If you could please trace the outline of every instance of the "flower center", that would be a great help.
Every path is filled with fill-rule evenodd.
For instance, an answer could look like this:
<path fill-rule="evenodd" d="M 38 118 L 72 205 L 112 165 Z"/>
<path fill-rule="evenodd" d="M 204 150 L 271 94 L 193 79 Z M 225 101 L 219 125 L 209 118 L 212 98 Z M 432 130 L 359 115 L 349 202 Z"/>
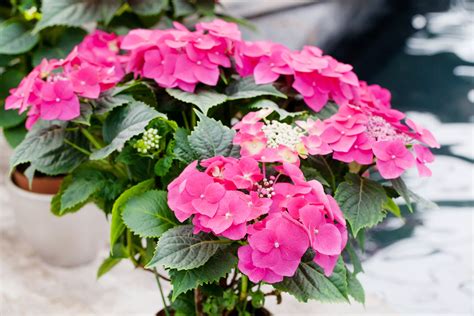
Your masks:
<path fill-rule="evenodd" d="M 205 195 L 204 197 L 204 194 L 201 194 L 200 197 L 202 199 L 204 199 Z"/>
<path fill-rule="evenodd" d="M 56 98 L 55 100 L 56 102 L 60 102 L 62 100 L 60 98 Z"/>
<path fill-rule="evenodd" d="M 201 61 L 197 61 L 197 64 L 200 65 L 203 63 Z"/>
<path fill-rule="evenodd" d="M 318 229 L 314 229 L 314 234 L 318 234 L 319 232 L 319 230 Z"/>
<path fill-rule="evenodd" d="M 396 157 L 397 156 L 393 155 L 392 154 L 391 159 L 396 159 Z"/>
<path fill-rule="evenodd" d="M 84 86 L 86 83 L 85 81 L 80 81 L 80 85 Z"/>
<path fill-rule="evenodd" d="M 275 242 L 274 245 L 275 248 L 279 248 L 280 246 L 281 245 L 277 242 Z"/>
<path fill-rule="evenodd" d="M 263 131 L 267 140 L 267 146 L 271 148 L 278 148 L 281 144 L 289 148 L 294 151 L 296 151 L 296 146 L 301 142 L 301 138 L 303 135 L 303 131 L 298 127 L 294 127 L 288 124 L 283 123 L 276 121 L 271 121 L 270 123 L 262 127 L 262 131 Z"/>
<path fill-rule="evenodd" d="M 225 214 L 225 218 L 228 219 L 233 215 L 229 212 L 228 212 L 226 213 Z"/>

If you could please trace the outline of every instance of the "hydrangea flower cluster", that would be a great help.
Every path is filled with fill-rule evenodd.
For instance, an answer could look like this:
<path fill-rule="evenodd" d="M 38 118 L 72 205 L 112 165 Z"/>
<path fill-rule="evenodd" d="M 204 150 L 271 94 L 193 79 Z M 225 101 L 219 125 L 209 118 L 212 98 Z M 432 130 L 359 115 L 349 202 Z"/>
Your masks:
<path fill-rule="evenodd" d="M 123 63 L 126 59 L 118 54 L 121 37 L 101 31 L 97 31 L 85 37 L 85 38 L 65 59 L 57 60 L 44 60 L 37 66 L 22 80 L 17 88 L 11 89 L 5 104 L 5 109 L 17 109 L 21 113 L 27 111 L 28 118 L 26 124 L 27 128 L 31 128 L 39 118 L 46 120 L 71 120 L 80 116 L 80 97 L 96 100 L 101 92 L 112 87 L 122 79 L 124 75 Z"/>
<path fill-rule="evenodd" d="M 142 154 L 151 154 L 160 148 L 160 141 L 161 137 L 158 133 L 158 130 L 154 128 L 150 128 L 144 132 L 141 139 L 138 140 L 134 145 L 138 152 Z"/>
<path fill-rule="evenodd" d="M 306 181 L 300 169 L 294 165 L 286 163 L 275 165 L 270 169 L 265 169 L 265 164 L 249 157 L 239 158 L 225 158 L 220 156 L 201 161 L 200 166 L 203 170 L 198 170 L 197 160 L 188 166 L 168 187 L 168 204 L 178 219 L 182 222 L 192 217 L 195 234 L 201 231 L 235 240 L 240 240 L 248 236 L 248 244 L 239 248 L 239 269 L 254 282 L 264 281 L 270 283 L 280 282 L 285 276 L 293 276 L 303 256 L 310 247 L 315 251 L 314 261 L 324 269 L 326 275 L 330 275 L 347 241 L 346 223 L 342 213 L 333 197 L 326 195 L 321 184 L 315 180 Z"/>
<path fill-rule="evenodd" d="M 131 52 L 127 70 L 143 77 L 153 79 L 162 87 L 167 88 L 177 87 L 192 93 L 199 82 L 214 87 L 219 80 L 220 68 L 230 68 L 233 60 L 236 72 L 241 76 L 253 76 L 257 84 L 273 83 L 281 76 L 288 76 L 293 88 L 301 94 L 306 102 L 313 110 L 318 111 L 331 99 L 342 105 L 357 97 L 358 79 L 352 70 L 352 66 L 341 63 L 329 56 L 324 55 L 320 49 L 308 46 L 299 51 L 293 51 L 282 45 L 269 42 L 256 42 L 242 41 L 238 26 L 218 19 L 211 22 L 198 23 L 195 31 L 190 31 L 178 23 L 174 23 L 175 29 L 163 30 L 132 30 L 123 40 L 121 48 Z"/>
<path fill-rule="evenodd" d="M 430 132 L 407 118 L 403 124 L 404 114 L 390 108 L 390 96 L 386 94 L 386 90 L 379 87 L 376 89 L 385 97 L 380 100 L 376 98 L 374 93 L 365 90 L 365 101 L 361 101 L 356 105 L 351 104 L 340 106 L 336 114 L 323 121 L 310 118 L 305 121 L 297 121 L 296 126 L 274 121 L 265 121 L 273 111 L 269 109 L 264 109 L 247 114 L 233 128 L 238 131 L 234 139 L 234 143 L 240 145 L 242 157 L 252 157 L 267 162 L 286 162 L 299 165 L 300 158 L 305 158 L 309 155 L 324 155 L 332 153 L 334 159 L 348 163 L 355 162 L 361 165 L 370 165 L 375 162 L 378 170 L 384 179 L 393 179 L 399 177 L 406 170 L 416 165 L 420 176 L 430 176 L 431 172 L 425 164 L 434 162 L 434 158 L 428 147 L 440 147 Z M 370 96 L 372 101 L 368 102 Z"/>

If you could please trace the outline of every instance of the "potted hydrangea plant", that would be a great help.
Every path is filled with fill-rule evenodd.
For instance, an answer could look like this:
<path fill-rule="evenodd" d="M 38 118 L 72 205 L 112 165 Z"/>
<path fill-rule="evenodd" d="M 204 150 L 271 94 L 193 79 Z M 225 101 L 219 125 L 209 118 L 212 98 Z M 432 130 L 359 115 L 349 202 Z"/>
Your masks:
<path fill-rule="evenodd" d="M 40 94 L 43 102 L 41 116 L 46 120 L 51 117 L 67 120 L 77 117 L 79 100 L 73 97 L 73 90 L 81 97 L 92 99 L 102 91 L 114 86 L 125 75 L 121 65 L 116 66 L 122 57 L 118 55 L 121 37 L 113 33 L 107 33 L 99 30 L 88 36 L 84 25 L 89 31 L 93 28 L 102 29 L 123 33 L 132 28 L 147 27 L 187 18 L 193 19 L 214 14 L 214 2 L 205 3 L 190 1 L 130 1 L 118 0 L 93 2 L 81 0 L 75 2 L 75 10 L 69 10 L 70 1 L 56 0 L 33 1 L 4 2 L 0 4 L 0 87 L 0 125 L 3 135 L 10 146 L 14 148 L 25 138 L 26 131 L 32 127 L 36 116 L 28 104 L 36 102 L 35 97 Z M 48 145 L 30 139 L 30 144 L 37 146 L 30 150 L 38 151 L 35 159 L 21 162 L 6 180 L 10 195 L 11 206 L 22 234 L 44 259 L 52 264 L 69 266 L 84 263 L 95 258 L 99 246 L 103 244 L 103 236 L 106 225 L 104 218 L 90 202 L 81 213 L 62 218 L 50 216 L 49 206 L 53 195 L 57 193 L 64 176 L 83 162 L 86 157 L 67 150 L 68 145 L 56 149 L 68 163 L 55 164 L 56 157 L 50 153 Z M 77 144 L 85 143 L 87 130 L 69 133 Z M 74 62 L 61 64 L 73 48 L 77 55 Z M 96 73 L 96 79 L 89 79 L 86 84 L 82 84 L 80 77 L 92 72 Z M 58 64 L 48 63 L 43 58 L 56 58 Z M 50 77 L 50 72 L 62 67 L 62 72 Z M 101 85 L 91 86 L 89 80 L 98 80 Z M 62 108 L 61 113 L 53 113 L 59 104 Z M 66 81 L 57 79 L 72 79 L 71 84 L 63 85 Z M 8 90 L 18 85 L 21 80 L 21 84 L 8 95 Z M 79 63 L 82 69 L 76 72 Z M 49 114 L 47 108 L 50 104 Z"/>
<path fill-rule="evenodd" d="M 178 23 L 168 30 L 132 30 L 121 40 L 119 61 L 112 70 L 106 69 L 107 88 L 101 86 L 100 71 L 88 71 L 75 50 L 63 61 L 46 60 L 36 83 L 42 87 L 51 85 L 51 95 L 38 94 L 32 90 L 35 102 L 25 101 L 33 127 L 12 158 L 11 168 L 26 160 L 34 162 L 38 154 L 50 153 L 56 165 L 80 160 L 79 164 L 65 179 L 52 204 L 53 213 L 61 215 L 77 211 L 87 202 L 95 201 L 110 219 L 110 255 L 99 268 L 99 277 L 122 260 L 129 259 L 135 266 L 154 272 L 164 305 L 161 315 L 269 315 L 264 303 L 269 295 L 281 300 L 281 293 L 286 292 L 303 302 L 313 299 L 330 302 L 364 301 L 364 293 L 356 275 L 363 270 L 357 256 L 365 231 L 389 216 L 402 216 L 394 199 L 401 196 L 410 209 L 413 195 L 400 177 L 408 169 L 417 167 L 421 177 L 431 175 L 426 164 L 434 160 L 428 147 L 439 147 L 432 134 L 391 107 L 390 94 L 386 89 L 360 81 L 349 65 L 339 62 L 312 45 L 295 52 L 272 42 L 250 42 L 242 40 L 237 25 L 220 20 L 198 23 L 193 31 Z M 172 292 L 165 296 L 161 285 L 163 281 L 171 282 Z M 19 93 L 17 102 L 25 102 L 24 96 Z M 70 70 L 77 76 L 62 76 Z"/>

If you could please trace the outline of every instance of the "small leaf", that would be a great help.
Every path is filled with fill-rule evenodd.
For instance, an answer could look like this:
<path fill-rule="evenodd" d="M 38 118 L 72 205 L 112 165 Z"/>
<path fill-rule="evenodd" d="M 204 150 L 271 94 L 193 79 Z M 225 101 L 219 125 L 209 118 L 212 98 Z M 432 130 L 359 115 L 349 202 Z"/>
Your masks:
<path fill-rule="evenodd" d="M 199 90 L 194 93 L 187 92 L 179 89 L 166 89 L 167 92 L 173 97 L 183 102 L 192 104 L 196 106 L 200 109 L 203 114 L 207 115 L 208 110 L 213 107 L 223 103 L 227 101 L 227 96 L 211 90 Z"/>
<path fill-rule="evenodd" d="M 101 115 L 105 114 L 111 111 L 117 107 L 130 103 L 135 101 L 132 96 L 125 94 L 115 94 L 114 89 L 110 89 L 103 92 L 97 100 L 92 100 L 92 104 L 94 105 L 94 114 Z"/>
<path fill-rule="evenodd" d="M 165 157 L 160 158 L 155 165 L 154 170 L 156 175 L 160 177 L 167 175 L 172 165 L 173 161 L 173 157 L 169 156 L 165 156 Z"/>
<path fill-rule="evenodd" d="M 63 145 L 56 149 L 50 151 L 31 161 L 31 165 L 37 170 L 48 175 L 57 175 L 66 174 L 72 171 L 82 163 L 88 159 L 87 155 L 68 144 L 64 143 Z M 67 132 L 65 138 L 72 143 L 73 143 L 82 148 L 86 148 L 88 144 L 87 140 L 80 132 L 76 131 L 77 132 Z"/>
<path fill-rule="evenodd" d="M 180 271 L 172 269 L 169 272 L 172 284 L 173 285 L 172 300 L 174 300 L 180 295 L 203 284 L 211 283 L 216 281 L 230 273 L 237 264 L 237 258 L 229 252 L 225 252 L 218 252 L 203 265 L 197 268 L 189 270 L 182 270 Z"/>
<path fill-rule="evenodd" d="M 64 192 L 70 185 L 72 182 L 72 175 L 69 175 L 64 178 L 62 182 L 59 190 L 57 194 L 53 196 L 51 203 L 51 211 L 54 215 L 59 216 L 61 216 L 68 213 L 72 213 L 77 211 L 83 207 L 87 202 L 88 201 L 84 201 L 83 203 L 78 204 L 73 207 L 69 209 L 65 209 L 61 210 L 61 199 Z"/>
<path fill-rule="evenodd" d="M 352 274 L 348 271 L 347 272 L 348 290 L 348 294 L 352 297 L 358 302 L 362 304 L 366 303 L 365 302 L 365 293 L 363 288 L 359 281 L 356 277 L 356 275 Z"/>
<path fill-rule="evenodd" d="M 193 234 L 193 225 L 183 225 L 172 228 L 162 235 L 158 242 L 155 254 L 152 260 L 147 265 L 147 269 L 160 264 L 164 265 L 165 267 L 180 270 L 187 270 L 197 268 L 203 265 L 218 251 L 226 247 L 229 242 L 228 240 L 221 240 L 210 234 L 201 233 Z"/>
<path fill-rule="evenodd" d="M 85 103 L 83 102 L 81 103 L 80 104 L 80 116 L 74 119 L 73 122 L 79 124 L 90 126 L 90 120 L 93 113 L 93 109 L 91 105 L 89 103 Z"/>
<path fill-rule="evenodd" d="M 348 241 L 344 250 L 346 251 L 349 256 L 349 258 L 354 270 L 353 273 L 356 274 L 357 274 L 364 271 L 363 270 L 361 262 L 353 246 L 352 245 L 351 241 Z"/>
<path fill-rule="evenodd" d="M 280 108 L 276 103 L 270 100 L 264 99 L 255 102 L 250 105 L 251 108 L 256 108 L 261 109 L 266 108 L 273 109 L 279 116 L 282 121 L 288 117 L 295 117 L 303 114 L 306 112 L 289 112 L 284 109 Z"/>
<path fill-rule="evenodd" d="M 87 23 L 99 20 L 108 23 L 121 5 L 121 0 L 55 0 L 43 0 L 41 8 L 42 17 L 37 24 L 34 30 L 36 33 L 47 27 L 56 25 L 77 26 L 81 26 Z"/>
<path fill-rule="evenodd" d="M 238 146 L 233 146 L 233 140 L 235 133 L 235 131 L 225 126 L 220 122 L 206 116 L 198 114 L 200 120 L 196 128 L 189 137 L 189 142 L 192 148 L 197 154 L 200 159 L 204 159 L 219 156 L 232 156 L 238 153 Z"/>
<path fill-rule="evenodd" d="M 133 197 L 129 199 L 123 208 L 122 217 L 125 224 L 130 230 L 141 237 L 147 238 L 154 237 L 158 238 L 165 232 L 178 224 L 173 213 L 169 208 L 167 204 L 167 192 L 163 191 L 152 190 Z"/>
<path fill-rule="evenodd" d="M 310 299 L 318 300 L 324 302 L 347 302 L 347 289 L 346 270 L 340 257 L 332 275 L 329 278 L 324 275 L 320 267 L 316 265 L 313 261 L 301 262 L 294 276 L 285 278 L 282 282 L 274 284 L 274 287 L 279 290 L 287 292 L 292 295 L 300 301 L 306 302 Z"/>
<path fill-rule="evenodd" d="M 198 155 L 191 146 L 190 141 L 189 143 L 188 135 L 186 130 L 182 128 L 178 128 L 175 133 L 174 137 L 175 141 L 174 154 L 177 159 L 185 163 L 189 163 L 197 159 L 198 159 Z"/>
<path fill-rule="evenodd" d="M 8 143 L 12 148 L 16 148 L 24 139 L 27 133 L 27 131 L 25 127 L 21 124 L 19 125 L 14 127 L 6 128 L 3 129 L 3 134 Z"/>
<path fill-rule="evenodd" d="M 121 260 L 122 259 L 120 259 L 109 257 L 104 260 L 100 266 L 97 272 L 97 278 L 99 278 L 109 271 L 118 264 Z"/>
<path fill-rule="evenodd" d="M 178 18 L 181 17 L 187 16 L 193 14 L 195 11 L 194 7 L 186 0 L 172 0 L 173 7 L 174 11 L 174 17 Z"/>
<path fill-rule="evenodd" d="M 61 204 L 60 213 L 63 214 L 65 210 L 70 209 L 89 200 L 93 194 L 97 192 L 105 184 L 103 174 L 96 170 L 90 169 L 82 169 L 72 174 L 72 181 L 69 185 L 64 191 L 61 197 Z"/>
<path fill-rule="evenodd" d="M 398 193 L 405 201 L 408 208 L 410 212 L 413 212 L 413 210 L 409 191 L 405 183 L 402 178 L 398 178 L 396 179 L 392 179 L 391 182 L 393 187 Z"/>
<path fill-rule="evenodd" d="M 39 40 L 39 36 L 36 34 L 32 34 L 26 25 L 19 21 L 15 20 L 9 20 L 0 24 L 0 54 L 14 55 L 23 53 L 27 52 L 33 48 L 37 44 Z"/>
<path fill-rule="evenodd" d="M 396 203 L 389 197 L 387 197 L 387 199 L 385 203 L 383 204 L 383 208 L 388 211 L 395 215 L 397 217 L 401 217 L 401 213 L 400 209 Z"/>
<path fill-rule="evenodd" d="M 151 120 L 157 117 L 165 117 L 165 116 L 142 102 L 136 101 L 126 106 L 121 107 L 113 111 L 107 118 L 103 126 L 103 131 L 104 139 L 108 144 L 108 145 L 92 153 L 90 157 L 91 160 L 95 160 L 102 159 L 108 156 L 114 151 L 122 149 L 125 143 L 133 137 L 144 132 L 145 128 Z"/>
<path fill-rule="evenodd" d="M 147 191 L 153 188 L 155 184 L 154 179 L 150 179 L 139 183 L 123 192 L 115 201 L 112 208 L 112 214 L 110 234 L 110 244 L 113 245 L 115 244 L 125 229 L 123 222 L 122 216 L 123 208 L 127 201 L 132 197 Z M 110 251 L 113 252 L 113 247 Z"/>
<path fill-rule="evenodd" d="M 353 234 L 356 235 L 361 228 L 373 226 L 379 222 L 385 217 L 385 213 L 383 211 L 383 205 L 387 198 L 385 191 L 380 183 L 359 176 L 355 174 L 348 174 L 345 178 L 346 181 L 341 183 L 336 190 L 335 198 L 348 221 L 349 221 Z"/>
<path fill-rule="evenodd" d="M 33 127 L 27 134 L 25 138 L 16 148 L 10 160 L 10 166 L 11 170 L 18 165 L 24 163 L 32 161 L 62 146 L 64 142 L 65 130 L 65 123 L 56 121 L 40 121 L 33 126 Z"/>
<path fill-rule="evenodd" d="M 234 100 L 252 98 L 265 95 L 270 96 L 274 96 L 283 98 L 287 99 L 287 96 L 279 91 L 272 85 L 267 84 L 261 85 L 257 85 L 254 81 L 253 77 L 245 77 L 231 83 L 227 89 L 226 92 L 228 96 L 228 100 Z"/>
<path fill-rule="evenodd" d="M 159 14 L 163 11 L 167 10 L 169 5 L 169 0 L 127 0 L 130 5 L 133 11 L 139 15 L 147 16 L 150 15 L 155 15 Z"/>

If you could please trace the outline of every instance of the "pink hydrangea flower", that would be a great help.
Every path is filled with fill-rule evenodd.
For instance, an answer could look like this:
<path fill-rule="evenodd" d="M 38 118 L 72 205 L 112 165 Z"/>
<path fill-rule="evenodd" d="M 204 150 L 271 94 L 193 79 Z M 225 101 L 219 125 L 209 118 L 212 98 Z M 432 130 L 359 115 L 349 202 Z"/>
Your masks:
<path fill-rule="evenodd" d="M 382 141 L 376 142 L 373 146 L 373 151 L 377 159 L 376 164 L 381 176 L 387 179 L 393 179 L 399 177 L 405 170 L 415 166 L 415 159 L 402 141 L 398 140 L 393 141 Z"/>
<path fill-rule="evenodd" d="M 249 158 L 244 157 L 236 163 L 230 163 L 226 165 L 224 172 L 224 177 L 229 178 L 235 185 L 239 189 L 251 189 L 255 183 L 263 179 L 263 176 L 260 170 L 259 164 L 255 159 Z"/>
<path fill-rule="evenodd" d="M 415 133 L 414 137 L 424 143 L 433 148 L 440 148 L 440 146 L 431 132 L 417 124 L 413 121 L 409 119 L 406 119 L 406 123 L 409 127 L 413 129 Z"/>
<path fill-rule="evenodd" d="M 413 147 L 416 157 L 416 165 L 420 176 L 423 177 L 430 177 L 432 174 L 431 170 L 425 165 L 428 163 L 432 163 L 434 160 L 434 156 L 429 149 L 421 145 L 417 144 L 416 143 Z"/>
<path fill-rule="evenodd" d="M 57 81 L 47 82 L 43 84 L 40 95 L 41 99 L 40 110 L 40 118 L 47 120 L 70 120 L 80 116 L 80 105 L 78 97 L 74 93 L 73 87 L 70 81 L 58 79 Z"/>
<path fill-rule="evenodd" d="M 279 276 L 293 276 L 300 262 L 301 258 L 308 248 L 309 242 L 307 234 L 303 228 L 282 216 L 278 216 L 272 218 L 266 222 L 265 228 L 249 236 L 249 244 L 251 251 L 251 265 L 261 269 L 267 269 Z M 262 273 L 252 274 L 253 271 L 241 271 L 248 274 L 251 278 L 257 280 Z"/>

